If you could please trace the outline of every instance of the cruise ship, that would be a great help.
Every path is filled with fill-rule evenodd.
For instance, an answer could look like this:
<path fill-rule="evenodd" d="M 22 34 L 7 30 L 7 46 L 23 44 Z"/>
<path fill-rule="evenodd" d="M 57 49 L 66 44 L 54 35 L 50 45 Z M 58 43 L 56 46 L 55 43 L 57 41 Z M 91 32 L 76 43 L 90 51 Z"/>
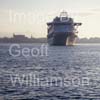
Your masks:
<path fill-rule="evenodd" d="M 68 17 L 68 16 L 67 12 L 63 11 L 63 13 L 62 11 L 59 17 L 55 17 L 52 22 L 48 22 L 47 24 L 48 28 L 48 33 L 47 38 L 48 44 L 53 45 L 62 46 L 69 45 L 73 45 L 77 36 L 78 31 L 77 30 L 78 26 L 82 25 L 82 23 L 75 23 L 73 19 L 73 18 Z"/>

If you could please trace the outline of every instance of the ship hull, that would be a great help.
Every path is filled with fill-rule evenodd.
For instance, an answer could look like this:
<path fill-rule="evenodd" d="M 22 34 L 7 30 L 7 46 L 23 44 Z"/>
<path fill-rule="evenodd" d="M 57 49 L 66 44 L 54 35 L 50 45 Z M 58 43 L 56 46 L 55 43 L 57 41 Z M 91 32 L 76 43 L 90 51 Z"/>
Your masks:
<path fill-rule="evenodd" d="M 47 39 L 49 40 L 48 41 L 49 45 L 60 46 L 65 46 L 66 44 L 68 35 L 65 33 L 58 33 L 56 34 L 55 34 Z"/>

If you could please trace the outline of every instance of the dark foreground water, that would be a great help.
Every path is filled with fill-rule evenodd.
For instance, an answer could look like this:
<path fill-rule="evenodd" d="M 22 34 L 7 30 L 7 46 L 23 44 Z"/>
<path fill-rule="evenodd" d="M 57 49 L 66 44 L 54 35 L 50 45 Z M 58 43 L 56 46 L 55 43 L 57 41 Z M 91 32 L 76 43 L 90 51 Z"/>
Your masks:
<path fill-rule="evenodd" d="M 78 45 L 71 47 L 58 47 L 60 46 L 54 47 L 49 47 L 48 45 L 48 53 L 47 51 L 48 56 L 46 55 L 46 51 L 44 51 L 45 54 L 41 56 L 40 54 L 37 58 L 37 56 L 27 54 L 27 57 L 24 57 L 21 53 L 21 55 L 17 57 L 13 57 L 9 52 L 10 44 L 0 44 L 0 100 L 100 100 L 100 46 L 99 44 L 89 45 L 91 44 L 83 45 Z M 15 52 L 14 50 L 21 50 L 24 48 L 31 48 L 29 49 L 36 48 L 40 50 L 41 50 L 41 44 L 21 44 L 21 48 L 20 49 L 16 48 L 12 51 Z M 36 54 L 36 52 L 33 53 Z"/>

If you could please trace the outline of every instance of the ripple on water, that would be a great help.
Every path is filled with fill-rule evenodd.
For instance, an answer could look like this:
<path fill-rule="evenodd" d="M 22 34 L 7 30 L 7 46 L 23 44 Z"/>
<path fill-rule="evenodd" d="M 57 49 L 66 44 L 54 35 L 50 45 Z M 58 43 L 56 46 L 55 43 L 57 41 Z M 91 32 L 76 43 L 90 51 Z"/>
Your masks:
<path fill-rule="evenodd" d="M 72 47 L 48 47 L 48 56 L 38 57 L 31 57 L 33 56 L 26 58 L 22 57 L 22 56 L 14 58 L 8 54 L 9 45 L 0 45 L 0 100 L 46 100 L 78 100 L 96 100 L 96 97 L 98 98 L 97 100 L 99 100 L 100 94 L 100 52 L 99 54 L 100 49 L 100 45 L 79 45 Z M 91 81 L 93 83 L 88 86 L 80 86 L 76 87 L 72 86 L 66 87 L 33 87 L 23 87 L 17 86 L 13 87 L 11 84 L 9 75 L 12 74 L 27 74 L 32 73 L 39 74 L 41 78 L 46 77 L 61 77 L 66 78 L 66 77 L 71 79 L 75 77 L 81 78 L 84 77 L 88 77 Z M 37 45 L 39 46 L 33 44 L 27 45 L 29 44 L 24 44 L 23 47 L 31 47 L 29 48 L 36 47 L 40 48 L 40 45 Z"/>

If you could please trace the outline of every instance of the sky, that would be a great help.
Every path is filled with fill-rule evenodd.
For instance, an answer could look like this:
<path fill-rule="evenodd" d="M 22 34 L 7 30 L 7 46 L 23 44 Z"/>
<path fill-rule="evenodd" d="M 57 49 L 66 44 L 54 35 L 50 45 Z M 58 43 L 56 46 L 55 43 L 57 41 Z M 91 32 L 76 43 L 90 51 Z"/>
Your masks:
<path fill-rule="evenodd" d="M 79 27 L 78 30 L 79 31 L 78 36 L 81 38 L 100 37 L 100 0 L 0 0 L 0 37 L 6 37 L 4 36 L 11 37 L 13 33 L 20 34 L 24 34 L 29 37 L 30 37 L 32 33 L 33 38 L 34 37 L 46 37 L 47 35 L 47 27 L 46 23 L 50 21 L 52 21 L 55 16 L 59 16 L 60 12 L 63 11 L 63 10 L 68 12 L 69 17 L 75 18 L 74 19 L 74 21 L 77 22 L 82 22 L 82 26 Z"/>

